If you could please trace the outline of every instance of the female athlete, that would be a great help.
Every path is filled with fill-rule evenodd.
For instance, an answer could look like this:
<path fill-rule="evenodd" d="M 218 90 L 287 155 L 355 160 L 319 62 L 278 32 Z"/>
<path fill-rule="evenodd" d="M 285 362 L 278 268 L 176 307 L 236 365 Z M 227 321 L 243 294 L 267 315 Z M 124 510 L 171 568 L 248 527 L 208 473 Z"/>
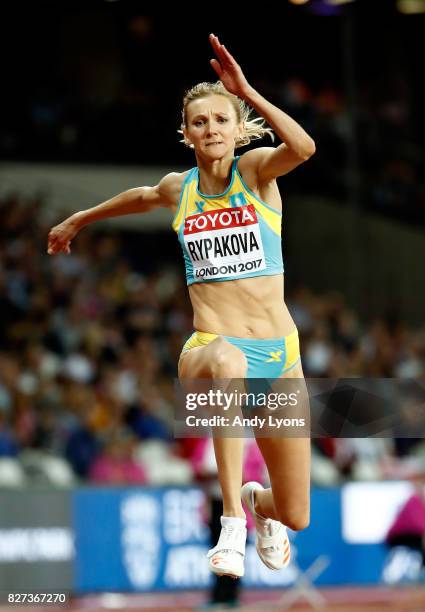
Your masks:
<path fill-rule="evenodd" d="M 209 37 L 215 56 L 210 63 L 220 79 L 217 83 L 200 83 L 185 94 L 183 105 L 182 131 L 185 143 L 194 150 L 197 165 L 187 172 L 166 174 L 157 185 L 130 189 L 94 207 L 78 212 L 50 230 L 48 241 L 48 254 L 69 253 L 71 240 L 84 225 L 110 217 L 146 212 L 157 207 L 168 207 L 174 214 L 172 225 L 182 246 L 190 297 L 194 313 L 194 333 L 184 345 L 178 366 L 180 379 L 303 378 L 297 331 L 283 299 L 283 267 L 281 247 L 281 199 L 275 178 L 286 174 L 305 161 L 316 151 L 314 141 L 292 118 L 264 98 L 249 84 L 237 62 L 215 35 Z M 289 565 L 290 547 L 286 527 L 296 530 L 304 529 L 309 523 L 310 441 L 308 437 L 256 438 L 267 467 L 271 488 L 265 489 L 258 483 L 250 482 L 242 486 L 243 438 L 216 437 L 214 447 L 223 499 L 222 529 L 217 545 L 208 552 L 209 568 L 217 575 L 243 576 L 246 535 L 246 517 L 242 504 L 252 513 L 256 527 L 256 549 L 263 563 L 271 569 L 280 569 Z M 255 148 L 235 158 L 234 149 L 271 131 L 264 120 L 283 143 L 278 146 Z M 249 119 L 250 107 L 256 110 L 258 119 Z"/>

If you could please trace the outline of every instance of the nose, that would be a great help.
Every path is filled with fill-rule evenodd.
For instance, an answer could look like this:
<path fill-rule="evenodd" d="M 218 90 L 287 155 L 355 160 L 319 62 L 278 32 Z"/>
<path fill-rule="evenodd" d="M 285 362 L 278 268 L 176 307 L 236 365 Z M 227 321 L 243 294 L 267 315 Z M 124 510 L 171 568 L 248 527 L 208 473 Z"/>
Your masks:
<path fill-rule="evenodd" d="M 217 124 L 213 119 L 209 119 L 207 123 L 207 130 L 208 134 L 212 134 L 217 133 Z"/>

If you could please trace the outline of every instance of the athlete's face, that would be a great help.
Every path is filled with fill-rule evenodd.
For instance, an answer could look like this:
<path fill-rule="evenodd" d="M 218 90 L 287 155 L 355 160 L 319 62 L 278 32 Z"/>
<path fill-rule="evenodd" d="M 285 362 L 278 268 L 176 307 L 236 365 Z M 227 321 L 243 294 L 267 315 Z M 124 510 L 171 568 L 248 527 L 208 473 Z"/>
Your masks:
<path fill-rule="evenodd" d="M 208 158 L 218 159 L 223 157 L 235 148 L 235 141 L 241 132 L 241 127 L 237 122 L 236 111 L 228 98 L 218 94 L 214 94 L 207 97 L 194 100 L 187 105 L 186 114 L 187 125 L 183 131 L 186 144 L 193 144 L 196 153 Z"/>

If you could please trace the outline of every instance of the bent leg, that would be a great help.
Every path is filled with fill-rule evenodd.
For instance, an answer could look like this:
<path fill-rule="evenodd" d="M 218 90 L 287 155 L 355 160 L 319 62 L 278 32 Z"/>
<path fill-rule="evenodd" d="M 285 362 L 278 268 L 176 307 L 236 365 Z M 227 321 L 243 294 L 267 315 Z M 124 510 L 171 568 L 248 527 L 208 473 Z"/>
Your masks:
<path fill-rule="evenodd" d="M 234 379 L 243 379 L 246 374 L 247 365 L 245 356 L 240 350 L 229 343 L 221 337 L 217 338 L 207 345 L 193 348 L 182 354 L 179 363 L 179 379 L 207 378 L 216 381 Z M 242 507 L 240 496 L 240 489 L 242 482 L 243 449 L 244 439 L 223 436 L 216 434 L 213 439 L 218 474 L 223 500 L 223 515 L 229 517 L 236 517 L 245 518 L 245 513 Z"/>
<path fill-rule="evenodd" d="M 255 499 L 255 510 L 259 515 L 279 521 L 296 531 L 306 528 L 309 524 L 310 474 L 310 439 L 302 438 L 259 438 L 257 442 L 267 465 L 271 484 L 271 489 L 256 492 Z"/>
<path fill-rule="evenodd" d="M 309 523 L 310 507 L 310 477 L 311 447 L 310 438 L 299 438 L 283 437 L 263 438 L 257 437 L 257 442 L 266 464 L 270 479 L 271 489 L 255 492 L 255 509 L 261 516 L 279 521 L 294 530 L 301 530 L 307 527 Z M 301 363 L 286 374 L 282 378 L 303 378 Z"/>

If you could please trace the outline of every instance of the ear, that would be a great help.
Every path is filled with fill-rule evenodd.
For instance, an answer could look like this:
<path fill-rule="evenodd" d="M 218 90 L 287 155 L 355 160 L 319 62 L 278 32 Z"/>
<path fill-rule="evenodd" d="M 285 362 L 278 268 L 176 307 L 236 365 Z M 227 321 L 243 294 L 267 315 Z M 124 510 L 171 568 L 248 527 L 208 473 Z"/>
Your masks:
<path fill-rule="evenodd" d="M 244 122 L 240 122 L 237 127 L 237 134 L 235 140 L 238 141 L 242 139 L 243 137 L 245 127 L 245 123 Z"/>
<path fill-rule="evenodd" d="M 187 133 L 187 129 L 183 126 L 182 127 L 182 132 L 184 139 L 184 144 L 187 146 L 191 146 L 192 144 L 189 138 Z"/>

